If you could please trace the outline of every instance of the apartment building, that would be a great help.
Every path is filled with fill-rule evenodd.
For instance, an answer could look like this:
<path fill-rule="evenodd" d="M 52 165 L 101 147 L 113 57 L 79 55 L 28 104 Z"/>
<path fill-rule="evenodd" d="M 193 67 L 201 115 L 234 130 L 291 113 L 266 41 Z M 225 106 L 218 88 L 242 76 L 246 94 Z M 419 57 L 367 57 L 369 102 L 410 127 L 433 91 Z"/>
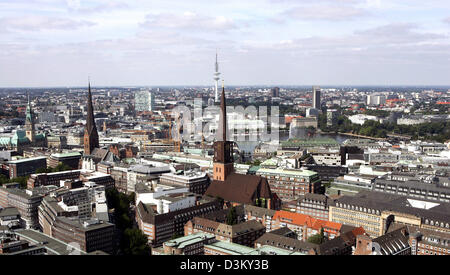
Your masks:
<path fill-rule="evenodd" d="M 329 207 L 330 201 L 334 200 L 323 194 L 317 194 L 309 193 L 299 197 L 297 201 L 297 205 L 296 212 L 302 214 L 308 215 L 314 218 L 324 220 L 328 220 L 329 216 Z"/>
<path fill-rule="evenodd" d="M 163 184 L 172 184 L 177 185 L 184 186 L 188 187 L 189 192 L 202 195 L 204 194 L 209 186 L 210 182 L 210 178 L 208 176 L 205 172 L 187 171 L 181 174 L 177 174 L 169 173 L 160 175 L 160 182 Z"/>
<path fill-rule="evenodd" d="M 163 213 L 158 213 L 156 204 L 145 204 L 142 202 L 138 202 L 136 209 L 136 220 L 139 228 L 148 238 L 149 243 L 154 247 L 162 246 L 163 242 L 168 240 L 175 234 L 184 235 L 184 227 L 186 223 L 194 217 L 221 209 L 222 205 L 217 201 L 208 201 L 197 201 L 196 205 L 174 211 Z"/>
<path fill-rule="evenodd" d="M 255 241 L 255 247 L 258 248 L 267 245 L 283 249 L 287 249 L 295 252 L 300 253 L 305 255 L 309 253 L 309 251 L 318 246 L 315 244 L 304 241 L 271 233 L 273 232 L 267 232 L 262 236 Z"/>
<path fill-rule="evenodd" d="M 313 157 L 314 161 L 317 165 L 339 166 L 341 165 L 341 157 L 340 150 L 338 149 L 313 148 L 309 149 L 308 148 L 308 153 Z"/>
<path fill-rule="evenodd" d="M 111 177 L 114 179 L 115 183 L 115 187 L 118 191 L 123 193 L 127 193 L 127 174 L 129 170 L 129 167 L 114 166 L 111 170 Z"/>
<path fill-rule="evenodd" d="M 256 173 L 256 175 L 266 178 L 269 184 L 270 188 L 281 200 L 288 201 L 294 200 L 298 199 L 301 195 L 308 193 L 317 193 L 321 192 L 321 182 L 319 177 L 317 173 L 309 170 L 292 170 L 284 169 L 276 168 L 278 169 L 260 168 Z"/>
<path fill-rule="evenodd" d="M 185 228 L 185 234 L 186 236 L 193 233 L 203 232 L 206 233 L 214 234 L 217 240 L 227 242 L 235 243 L 251 247 L 253 247 L 256 239 L 257 239 L 265 233 L 266 229 L 262 224 L 254 220 L 243 222 L 233 225 L 229 225 L 225 223 L 212 220 L 202 217 L 195 217 L 186 223 Z"/>
<path fill-rule="evenodd" d="M 29 178 L 27 182 L 27 187 L 28 189 L 32 189 L 36 187 L 41 186 L 53 185 L 58 186 L 60 185 L 60 181 L 66 180 L 70 180 L 79 179 L 81 174 L 81 170 L 71 170 L 69 171 L 50 173 L 32 174 Z"/>
<path fill-rule="evenodd" d="M 371 238 L 375 238 L 383 235 L 392 223 L 398 223 L 410 226 L 415 226 L 421 229 L 426 229 L 439 232 L 450 232 L 450 222 L 448 214 L 450 210 L 450 203 L 428 201 L 391 194 L 367 191 L 364 191 L 356 196 L 344 196 L 336 200 L 329 208 L 329 220 L 335 222 L 341 223 L 357 227 L 362 226 Z"/>
<path fill-rule="evenodd" d="M 255 220 L 259 222 L 265 226 L 266 228 L 266 232 L 272 231 L 273 230 L 273 226 L 272 219 L 276 212 L 276 210 L 269 209 L 246 204 L 240 207 L 242 207 L 243 208 L 245 221 L 246 220 Z M 238 208 L 237 206 L 236 208 L 238 213 L 239 213 Z"/>
<path fill-rule="evenodd" d="M 327 220 L 316 219 L 310 216 L 298 213 L 294 213 L 289 211 L 277 211 L 273 217 L 272 222 L 272 228 L 275 229 L 286 227 L 296 233 L 298 239 L 305 241 L 310 237 L 316 234 L 320 233 L 322 228 L 325 236 L 329 239 L 333 239 L 343 233 L 348 231 L 354 228 L 336 222 L 332 222 Z"/>
<path fill-rule="evenodd" d="M 82 251 L 89 252 L 100 250 L 110 254 L 114 252 L 115 229 L 113 224 L 94 218 L 80 218 L 78 210 L 72 209 L 64 209 L 55 197 L 45 196 L 39 208 L 39 224 L 45 234 L 67 243 L 76 242 Z"/>
<path fill-rule="evenodd" d="M 35 190 L 25 190 L 19 188 L 18 184 L 5 184 L 2 186 L 0 186 L 0 207 L 6 208 L 7 207 L 15 207 L 19 212 L 25 228 L 37 228 L 39 224 L 38 221 L 38 207 L 40 204 L 44 195 L 52 190 L 52 187 L 46 188 L 42 190 L 37 189 Z"/>

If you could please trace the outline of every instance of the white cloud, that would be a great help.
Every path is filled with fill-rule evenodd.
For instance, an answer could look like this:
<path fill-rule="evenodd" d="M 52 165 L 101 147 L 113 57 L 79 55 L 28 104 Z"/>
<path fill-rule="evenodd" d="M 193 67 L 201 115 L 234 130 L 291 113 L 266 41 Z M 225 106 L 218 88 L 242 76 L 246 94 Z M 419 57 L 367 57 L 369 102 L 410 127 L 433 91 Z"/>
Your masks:
<path fill-rule="evenodd" d="M 210 16 L 198 14 L 190 11 L 188 11 L 181 14 L 168 13 L 152 14 L 147 15 L 145 21 L 140 26 L 147 29 L 164 28 L 184 30 L 189 30 L 194 32 L 201 31 L 226 31 L 238 28 L 237 27 L 233 20 L 224 16 Z"/>
<path fill-rule="evenodd" d="M 93 26 L 95 23 L 89 21 L 83 20 L 74 20 L 66 18 L 55 17 L 37 16 L 23 16 L 19 17 L 6 17 L 0 18 L 0 29 L 8 31 L 16 30 L 25 31 L 57 30 L 71 30 L 83 27 Z"/>
<path fill-rule="evenodd" d="M 90 3 L 86 1 L 83 3 L 81 3 L 80 0 L 68 0 L 67 6 L 68 6 L 70 12 L 76 12 L 80 14 L 85 14 L 96 13 L 107 12 L 117 10 L 129 9 L 129 5 L 125 2 L 103 1 L 97 4 L 86 6 L 85 3 Z"/>
<path fill-rule="evenodd" d="M 199 0 L 193 1 L 171 0 L 116 0 L 69 1 L 63 0 L 5 0 L 0 2 L 0 86 L 43 85 L 68 85 L 84 83 L 88 72 L 100 83 L 105 85 L 168 84 L 210 84 L 215 52 L 218 47 L 222 74 L 230 84 L 258 84 L 262 83 L 295 84 L 310 83 L 385 84 L 383 82 L 407 84 L 419 82 L 441 84 L 447 82 L 450 71 L 450 31 L 447 27 L 450 8 L 447 1 L 431 0 L 425 2 L 418 0 L 403 1 L 399 0 L 270 0 L 250 1 L 235 0 L 221 1 Z"/>
<path fill-rule="evenodd" d="M 71 9 L 79 9 L 81 5 L 80 2 L 80 0 L 66 0 L 67 6 Z"/>
<path fill-rule="evenodd" d="M 356 18 L 363 16 L 367 16 L 369 13 L 365 10 L 351 6 L 342 6 L 333 4 L 331 5 L 325 5 L 313 4 L 311 5 L 298 6 L 285 11 L 285 12 L 282 14 L 294 19 L 305 20 L 320 20 L 341 21 Z"/>

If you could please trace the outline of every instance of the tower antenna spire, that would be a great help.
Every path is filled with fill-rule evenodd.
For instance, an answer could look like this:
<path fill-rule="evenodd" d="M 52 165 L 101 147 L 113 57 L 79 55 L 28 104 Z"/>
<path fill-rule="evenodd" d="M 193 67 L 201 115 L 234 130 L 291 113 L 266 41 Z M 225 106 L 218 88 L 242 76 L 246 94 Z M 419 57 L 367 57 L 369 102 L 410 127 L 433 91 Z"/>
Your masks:
<path fill-rule="evenodd" d="M 220 78 L 220 75 L 218 61 L 218 57 L 217 48 L 216 50 L 216 55 L 215 70 L 213 79 L 215 82 L 215 94 L 214 101 L 217 102 L 219 101 L 218 82 Z"/>

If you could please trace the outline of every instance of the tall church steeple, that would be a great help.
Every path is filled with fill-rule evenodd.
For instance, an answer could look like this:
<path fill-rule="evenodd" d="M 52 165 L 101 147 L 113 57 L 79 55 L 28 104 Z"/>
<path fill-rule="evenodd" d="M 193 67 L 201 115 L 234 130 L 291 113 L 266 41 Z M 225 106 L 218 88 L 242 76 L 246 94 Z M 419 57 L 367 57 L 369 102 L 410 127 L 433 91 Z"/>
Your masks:
<path fill-rule="evenodd" d="M 218 131 L 217 135 L 217 139 L 214 144 L 214 152 L 213 175 L 213 179 L 219 181 L 225 181 L 228 176 L 229 175 L 234 172 L 233 147 L 233 142 L 227 140 L 227 129 L 226 106 L 226 102 L 224 86 L 223 86 L 221 98 L 221 112 Z"/>
<path fill-rule="evenodd" d="M 32 143 L 36 142 L 35 141 L 35 136 L 34 123 L 33 112 L 31 106 L 29 95 L 27 92 L 28 104 L 27 102 L 26 115 L 25 128 L 26 132 L 26 136 L 30 141 Z"/>
<path fill-rule="evenodd" d="M 91 89 L 90 85 L 90 81 L 89 80 L 88 89 L 88 100 L 87 111 L 86 126 L 84 136 L 84 152 L 86 155 L 90 155 L 94 149 L 95 148 L 99 148 L 99 138 L 94 118 Z"/>

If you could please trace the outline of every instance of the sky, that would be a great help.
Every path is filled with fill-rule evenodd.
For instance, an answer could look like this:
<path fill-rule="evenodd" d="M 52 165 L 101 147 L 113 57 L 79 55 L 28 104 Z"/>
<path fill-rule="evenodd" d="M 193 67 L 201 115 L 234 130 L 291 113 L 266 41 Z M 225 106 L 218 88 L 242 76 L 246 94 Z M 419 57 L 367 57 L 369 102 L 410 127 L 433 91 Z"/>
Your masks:
<path fill-rule="evenodd" d="M 221 78 L 230 85 L 450 85 L 450 1 L 444 0 L 212 0 L 0 0 L 0 87 L 26 87 L 85 86 L 89 76 L 93 86 L 213 85 L 215 53 L 218 52 Z"/>

